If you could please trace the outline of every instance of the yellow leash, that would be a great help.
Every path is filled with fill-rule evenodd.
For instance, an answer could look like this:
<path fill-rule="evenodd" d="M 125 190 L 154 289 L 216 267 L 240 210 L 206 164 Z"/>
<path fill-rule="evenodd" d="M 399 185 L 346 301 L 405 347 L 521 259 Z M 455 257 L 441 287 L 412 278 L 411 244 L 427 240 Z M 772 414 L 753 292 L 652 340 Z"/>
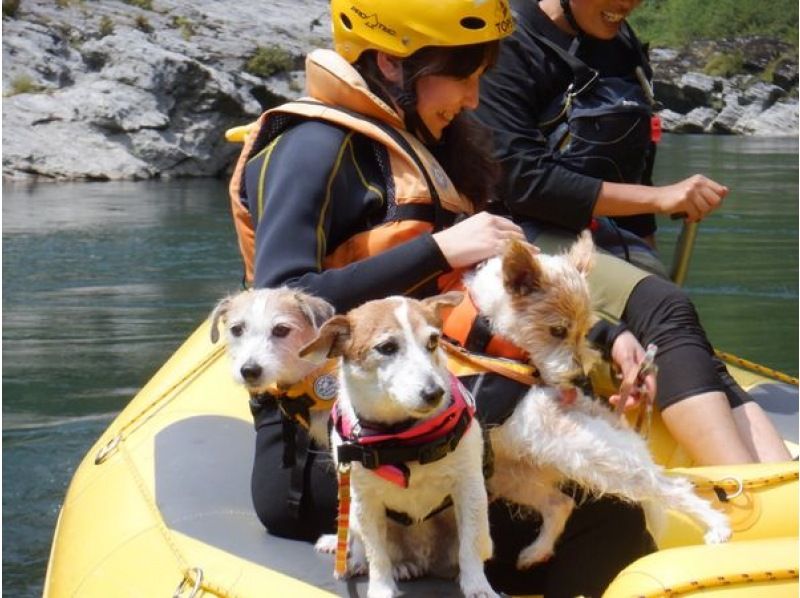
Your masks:
<path fill-rule="evenodd" d="M 338 469 L 338 502 L 337 543 L 335 557 L 335 574 L 338 579 L 343 579 L 347 572 L 347 559 L 349 524 L 350 500 L 350 463 L 340 465 Z"/>
<path fill-rule="evenodd" d="M 715 350 L 715 355 L 724 361 L 743 368 L 758 374 L 766 376 L 787 384 L 798 386 L 798 378 L 790 376 L 781 372 L 725 352 Z"/>

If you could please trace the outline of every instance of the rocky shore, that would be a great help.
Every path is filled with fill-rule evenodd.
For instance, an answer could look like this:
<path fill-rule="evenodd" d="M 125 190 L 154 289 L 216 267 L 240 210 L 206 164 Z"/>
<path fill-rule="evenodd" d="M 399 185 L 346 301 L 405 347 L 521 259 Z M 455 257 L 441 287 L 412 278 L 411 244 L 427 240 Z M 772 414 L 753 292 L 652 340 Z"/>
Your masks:
<path fill-rule="evenodd" d="M 3 0 L 3 176 L 7 181 L 34 178 L 95 180 L 217 175 L 228 170 L 237 148 L 223 141 L 226 128 L 252 121 L 264 108 L 303 94 L 303 57 L 311 48 L 329 46 L 328 0 L 286 0 L 223 2 L 216 0 L 139 0 L 92 2 L 84 0 Z M 655 92 L 662 105 L 664 128 L 671 131 L 777 136 L 798 135 L 797 54 L 781 43 L 755 39 L 693 46 L 692 51 L 654 50 Z M 725 54 L 738 56 L 737 75 L 706 75 L 708 61 Z"/>

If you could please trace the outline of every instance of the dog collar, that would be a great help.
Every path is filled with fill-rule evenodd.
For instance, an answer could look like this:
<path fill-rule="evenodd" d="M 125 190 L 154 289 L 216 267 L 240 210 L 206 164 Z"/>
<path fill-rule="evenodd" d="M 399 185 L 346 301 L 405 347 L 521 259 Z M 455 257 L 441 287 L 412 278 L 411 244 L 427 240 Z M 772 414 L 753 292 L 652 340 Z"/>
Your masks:
<path fill-rule="evenodd" d="M 446 318 L 443 330 L 445 335 L 453 340 L 468 351 L 485 354 L 496 357 L 502 357 L 525 363 L 529 362 L 529 355 L 524 351 L 503 337 L 492 333 L 489 319 L 480 314 L 469 292 L 465 292 L 462 301 L 454 307 Z"/>
<path fill-rule="evenodd" d="M 450 375 L 450 404 L 442 412 L 431 418 L 419 421 L 398 431 L 363 426 L 358 420 L 353 421 L 344 414 L 337 401 L 332 411 L 333 425 L 344 441 L 337 449 L 337 458 L 340 464 L 344 463 L 357 462 L 384 478 L 402 487 L 408 487 L 410 471 L 406 463 L 415 461 L 424 464 L 434 462 L 441 459 L 454 450 L 470 425 L 474 416 L 475 408 L 472 398 L 455 376 Z"/>
<path fill-rule="evenodd" d="M 297 382 L 289 385 L 272 384 L 264 392 L 251 395 L 251 403 L 257 405 L 270 401 L 274 401 L 278 407 L 287 417 L 296 421 L 306 428 L 310 425 L 310 413 L 317 411 L 329 411 L 338 391 L 338 381 L 337 377 L 338 365 L 338 359 L 329 359 L 321 366 Z"/>

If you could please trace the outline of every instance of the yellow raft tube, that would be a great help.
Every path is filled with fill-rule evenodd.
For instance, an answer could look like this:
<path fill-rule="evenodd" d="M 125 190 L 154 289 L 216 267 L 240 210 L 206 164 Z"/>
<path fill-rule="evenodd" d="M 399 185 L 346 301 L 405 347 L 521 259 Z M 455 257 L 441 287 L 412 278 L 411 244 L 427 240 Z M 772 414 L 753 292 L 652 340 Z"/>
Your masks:
<path fill-rule="evenodd" d="M 337 582 L 332 576 L 333 558 L 315 553 L 309 544 L 274 538 L 264 532 L 251 507 L 249 485 L 255 435 L 244 389 L 233 383 L 227 358 L 221 345 L 211 345 L 207 321 L 187 340 L 114 421 L 79 465 L 60 511 L 45 583 L 44 597 L 154 597 L 159 596 L 278 597 L 365 596 L 366 579 Z M 674 469 L 694 479 L 700 491 L 730 515 L 735 533 L 730 544 L 705 547 L 699 528 L 677 514 L 671 518 L 658 552 L 632 563 L 608 588 L 605 597 L 703 595 L 762 598 L 798 596 L 798 462 L 769 465 Z M 770 388 L 791 408 L 789 418 L 796 418 L 796 389 L 734 368 L 735 375 L 756 394 Z M 659 461 L 672 469 L 689 464 L 657 420 L 650 438 Z M 454 583 L 426 579 L 401 584 L 407 595 L 460 595 Z"/>

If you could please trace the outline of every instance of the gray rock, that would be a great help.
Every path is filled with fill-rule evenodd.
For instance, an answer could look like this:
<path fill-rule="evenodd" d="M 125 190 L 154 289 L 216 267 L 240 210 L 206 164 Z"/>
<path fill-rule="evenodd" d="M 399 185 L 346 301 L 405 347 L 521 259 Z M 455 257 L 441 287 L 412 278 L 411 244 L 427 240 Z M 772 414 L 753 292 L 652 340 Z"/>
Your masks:
<path fill-rule="evenodd" d="M 778 102 L 765 111 L 743 116 L 736 124 L 734 129 L 736 133 L 759 136 L 772 137 L 797 136 L 798 128 L 798 105 L 796 101 Z"/>
<path fill-rule="evenodd" d="M 330 45 L 327 0 L 278 0 L 229 3 L 216 0 L 153 0 L 153 10 L 147 10 L 119 1 L 86 4 L 73 3 L 62 9 L 50 0 L 24 0 L 16 19 L 3 19 L 3 178 L 49 177 L 55 179 L 120 179 L 181 176 L 211 176 L 227 170 L 238 148 L 224 141 L 225 129 L 252 121 L 266 107 L 303 94 L 302 58 L 311 48 Z M 287 50 L 294 59 L 293 72 L 277 74 L 267 79 L 244 72 L 244 64 L 259 46 L 273 45 Z M 101 35 L 100 23 L 105 21 L 106 35 Z"/>
<path fill-rule="evenodd" d="M 741 95 L 741 101 L 745 104 L 756 104 L 762 111 L 767 109 L 773 105 L 779 98 L 784 97 L 786 93 L 783 88 L 762 81 L 758 81 L 746 89 Z"/>
<path fill-rule="evenodd" d="M 707 107 L 698 107 L 684 116 L 671 130 L 676 133 L 706 133 L 717 115 L 716 111 Z"/>

